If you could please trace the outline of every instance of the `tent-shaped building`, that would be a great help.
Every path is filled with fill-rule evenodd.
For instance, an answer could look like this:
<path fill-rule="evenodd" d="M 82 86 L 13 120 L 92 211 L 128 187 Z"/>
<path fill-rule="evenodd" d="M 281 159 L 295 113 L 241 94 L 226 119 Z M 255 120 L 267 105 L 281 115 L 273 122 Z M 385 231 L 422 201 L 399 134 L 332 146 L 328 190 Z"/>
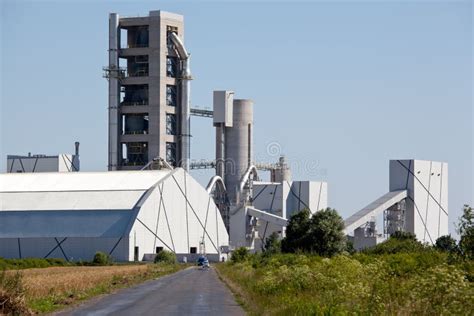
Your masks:
<path fill-rule="evenodd" d="M 206 252 L 210 260 L 219 260 L 221 249 L 228 245 L 229 238 L 220 213 L 212 198 L 200 184 L 181 168 L 171 170 L 62 173 L 34 173 L 0 174 L 0 257 L 13 258 L 37 257 L 44 258 L 64 258 L 68 260 L 90 260 L 98 250 L 111 255 L 117 261 L 142 260 L 163 249 L 172 251 L 180 257 L 186 256 L 191 260 L 201 252 Z"/>

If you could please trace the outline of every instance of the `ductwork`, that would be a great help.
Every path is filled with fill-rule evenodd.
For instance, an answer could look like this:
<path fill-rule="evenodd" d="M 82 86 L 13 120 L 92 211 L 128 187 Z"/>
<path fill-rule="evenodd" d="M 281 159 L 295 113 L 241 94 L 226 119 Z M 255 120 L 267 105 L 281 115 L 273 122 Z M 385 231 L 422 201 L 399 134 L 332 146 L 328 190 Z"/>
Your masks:
<path fill-rule="evenodd" d="M 173 43 L 181 63 L 180 79 L 181 91 L 180 116 L 180 124 L 181 128 L 180 135 L 180 151 L 181 155 L 180 160 L 180 166 L 187 171 L 189 171 L 190 152 L 190 81 L 192 80 L 190 68 L 190 56 L 181 40 L 176 33 L 171 33 L 170 37 Z"/>
<path fill-rule="evenodd" d="M 206 188 L 207 193 L 211 193 L 213 188 L 217 185 L 220 185 L 224 193 L 226 190 L 226 188 L 223 180 L 220 176 L 216 175 L 217 176 L 212 177 L 209 182 Z"/>
<path fill-rule="evenodd" d="M 257 175 L 257 168 L 253 165 L 249 166 L 249 167 L 246 172 L 242 177 L 239 187 L 239 191 L 242 192 L 245 186 L 249 179 L 251 174 L 253 174 L 256 179 Z"/>

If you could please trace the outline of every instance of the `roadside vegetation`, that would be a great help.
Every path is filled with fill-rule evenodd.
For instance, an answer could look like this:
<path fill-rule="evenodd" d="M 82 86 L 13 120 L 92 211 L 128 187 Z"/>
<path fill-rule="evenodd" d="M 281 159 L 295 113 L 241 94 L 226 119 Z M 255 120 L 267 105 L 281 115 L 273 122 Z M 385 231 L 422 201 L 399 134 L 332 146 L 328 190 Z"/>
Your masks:
<path fill-rule="evenodd" d="M 230 287 L 249 314 L 256 315 L 340 315 L 353 314 L 378 315 L 472 315 L 474 308 L 474 262 L 473 253 L 474 220 L 472 207 L 465 206 L 463 216 L 459 219 L 458 229 L 460 236 L 460 243 L 449 236 L 440 237 L 434 247 L 420 243 L 413 235 L 405 233 L 394 234 L 386 242 L 357 253 L 346 240 L 342 233 L 341 219 L 335 210 L 327 209 L 310 216 L 308 211 L 299 212 L 290 219 L 286 237 L 281 242 L 275 234 L 267 238 L 261 254 L 250 254 L 242 248 L 237 249 L 228 263 L 217 265 L 219 275 Z"/>
<path fill-rule="evenodd" d="M 121 288 L 132 286 L 147 280 L 176 272 L 186 267 L 186 265 L 174 263 L 164 262 L 157 264 L 113 264 L 110 257 L 102 253 L 97 253 L 91 262 L 70 263 L 59 259 L 20 259 L 14 260 L 0 259 L 0 299 L 0 315 L 30 315 L 38 313 L 46 313 L 69 306 L 97 295 L 109 293 Z"/>

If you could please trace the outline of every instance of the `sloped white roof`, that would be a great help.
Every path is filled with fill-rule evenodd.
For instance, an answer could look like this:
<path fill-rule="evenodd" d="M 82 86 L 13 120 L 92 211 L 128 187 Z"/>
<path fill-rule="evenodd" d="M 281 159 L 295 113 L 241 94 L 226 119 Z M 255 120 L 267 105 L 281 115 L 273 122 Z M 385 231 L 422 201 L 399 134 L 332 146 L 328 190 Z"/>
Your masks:
<path fill-rule="evenodd" d="M 102 172 L 71 172 L 39 173 L 16 173 L 0 174 L 0 211 L 62 210 L 131 210 L 143 194 L 155 184 L 168 175 L 170 171 L 161 170 L 159 171 L 124 171 Z"/>

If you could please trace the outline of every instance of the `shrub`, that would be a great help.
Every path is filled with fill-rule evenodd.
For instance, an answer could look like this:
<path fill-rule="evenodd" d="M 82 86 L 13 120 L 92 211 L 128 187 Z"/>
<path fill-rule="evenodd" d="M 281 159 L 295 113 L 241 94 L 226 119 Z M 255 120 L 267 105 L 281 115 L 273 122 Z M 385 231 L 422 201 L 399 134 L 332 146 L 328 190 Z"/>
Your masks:
<path fill-rule="evenodd" d="M 157 263 L 174 264 L 177 263 L 177 259 L 175 253 L 165 250 L 163 250 L 158 253 L 157 253 L 155 257 L 154 262 Z"/>
<path fill-rule="evenodd" d="M 279 239 L 279 235 L 275 232 L 274 231 L 267 239 L 266 237 L 265 243 L 263 247 L 263 250 L 264 254 L 269 255 L 275 254 L 281 252 L 281 240 Z"/>
<path fill-rule="evenodd" d="M 458 226 L 458 230 L 460 237 L 459 247 L 461 251 L 464 256 L 470 259 L 474 259 L 474 210 L 468 205 L 464 205 L 463 214 L 459 220 Z"/>
<path fill-rule="evenodd" d="M 104 266 L 104 265 L 108 265 L 112 263 L 112 258 L 108 255 L 103 252 L 99 252 L 101 251 L 95 253 L 92 263 L 95 265 Z"/>
<path fill-rule="evenodd" d="M 235 263 L 242 262 L 246 261 L 249 257 L 250 255 L 248 249 L 245 247 L 239 247 L 233 251 L 231 257 L 231 261 Z"/>
<path fill-rule="evenodd" d="M 440 237 L 436 240 L 435 247 L 437 250 L 447 252 L 453 252 L 457 251 L 457 247 L 456 240 L 451 237 L 451 235 L 446 235 Z"/>
<path fill-rule="evenodd" d="M 52 266 L 66 266 L 71 264 L 63 259 L 53 258 L 49 258 L 45 259 L 41 258 L 35 258 L 13 259 L 8 259 L 0 258 L 0 270 L 7 269 L 19 269 L 40 268 L 44 268 Z"/>
<path fill-rule="evenodd" d="M 411 253 L 423 251 L 427 250 L 429 248 L 418 241 L 408 233 L 403 234 L 399 234 L 393 235 L 385 241 L 373 247 L 368 248 L 363 250 L 362 252 L 370 254 L 384 254 L 407 253 Z"/>
<path fill-rule="evenodd" d="M 31 310 L 27 306 L 25 299 L 25 290 L 22 283 L 22 276 L 19 272 L 12 274 L 7 275 L 4 269 L 0 274 L 0 315 L 32 315 Z"/>

